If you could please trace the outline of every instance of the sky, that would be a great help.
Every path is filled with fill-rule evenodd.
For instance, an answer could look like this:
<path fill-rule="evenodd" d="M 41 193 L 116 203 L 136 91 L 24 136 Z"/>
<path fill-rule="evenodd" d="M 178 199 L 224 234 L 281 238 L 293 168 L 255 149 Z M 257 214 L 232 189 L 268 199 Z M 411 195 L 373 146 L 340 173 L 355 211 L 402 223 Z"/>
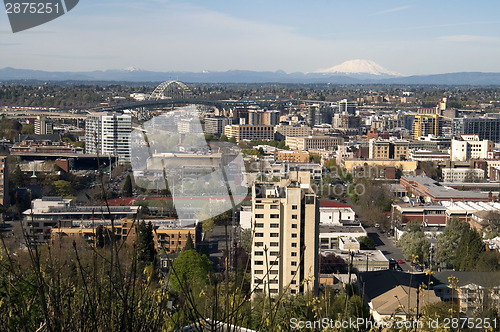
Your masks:
<path fill-rule="evenodd" d="M 83 71 L 134 68 L 155 71 L 201 71 L 254 70 L 259 71 L 312 72 L 337 65 L 352 58 L 372 60 L 390 70 L 406 75 L 420 75 L 469 71 L 500 72 L 500 0 L 473 1 L 451 0 L 378 0 L 264 0 L 80 0 L 79 4 L 67 14 L 43 25 L 13 35 L 4 9 L 0 14 L 0 68 L 8 67 L 54 71 Z"/>

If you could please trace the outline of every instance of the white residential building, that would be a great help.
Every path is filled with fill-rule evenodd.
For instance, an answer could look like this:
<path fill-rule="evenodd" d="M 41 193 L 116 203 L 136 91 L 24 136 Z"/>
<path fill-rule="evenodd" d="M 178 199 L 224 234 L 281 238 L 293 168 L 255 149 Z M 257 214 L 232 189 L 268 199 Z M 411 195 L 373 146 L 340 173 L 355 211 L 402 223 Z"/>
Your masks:
<path fill-rule="evenodd" d="M 320 224 L 325 225 L 342 225 L 346 223 L 352 224 L 351 223 L 355 222 L 355 213 L 352 208 L 348 207 L 320 207 Z"/>
<path fill-rule="evenodd" d="M 476 182 L 485 178 L 484 169 L 467 168 L 443 168 L 442 171 L 443 182 Z"/>
<path fill-rule="evenodd" d="M 252 224 L 254 235 L 252 243 L 251 278 L 251 289 L 255 289 L 255 293 L 267 293 L 271 296 L 275 296 L 285 291 L 291 294 L 313 292 L 317 291 L 319 276 L 319 203 L 316 195 L 310 186 L 310 177 L 308 172 L 292 173 L 290 179 L 277 182 L 260 182 L 254 184 L 252 188 Z"/>
<path fill-rule="evenodd" d="M 492 159 L 494 155 L 493 151 L 494 145 L 493 141 L 485 140 L 480 140 L 478 135 L 461 135 L 461 140 L 457 140 L 453 139 L 451 143 L 451 161 L 467 161 L 471 159 Z"/>
<path fill-rule="evenodd" d="M 132 120 L 130 115 L 111 113 L 93 113 L 87 117 L 85 125 L 85 132 L 86 152 L 92 154 L 98 154 L 101 156 L 112 156 L 117 157 L 120 164 L 130 161 L 131 147 L 130 140 L 132 128 Z"/>

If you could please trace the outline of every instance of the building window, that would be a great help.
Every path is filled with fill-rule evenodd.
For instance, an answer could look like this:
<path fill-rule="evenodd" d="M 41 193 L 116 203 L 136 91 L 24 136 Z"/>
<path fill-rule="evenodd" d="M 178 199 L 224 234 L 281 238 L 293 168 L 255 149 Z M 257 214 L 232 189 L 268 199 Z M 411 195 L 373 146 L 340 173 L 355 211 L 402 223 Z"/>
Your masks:
<path fill-rule="evenodd" d="M 294 289 L 292 289 L 291 292 L 291 294 L 296 294 L 296 290 Z"/>
<path fill-rule="evenodd" d="M 297 205 L 292 205 L 292 210 L 297 210 L 298 206 L 297 208 Z"/>
<path fill-rule="evenodd" d="M 255 242 L 255 246 L 258 247 L 262 247 L 263 246 L 263 242 Z"/>
<path fill-rule="evenodd" d="M 292 238 L 297 238 L 297 234 L 296 233 L 292 233 Z"/>
<path fill-rule="evenodd" d="M 255 218 L 264 218 L 264 215 L 262 214 L 255 214 Z"/>
<path fill-rule="evenodd" d="M 275 251 L 271 251 L 270 254 L 270 256 L 278 256 L 279 254 L 279 252 Z"/>
<path fill-rule="evenodd" d="M 297 215 L 292 215 L 292 219 L 297 219 Z"/>
<path fill-rule="evenodd" d="M 277 223 L 271 223 L 270 226 L 270 228 L 279 228 L 279 224 Z"/>
<path fill-rule="evenodd" d="M 255 226 L 255 228 L 263 228 L 264 226 L 264 224 L 262 223 L 256 223 Z"/>
<path fill-rule="evenodd" d="M 263 265 L 263 261 L 255 261 L 254 265 Z"/>
<path fill-rule="evenodd" d="M 291 255 L 292 257 L 296 257 L 297 256 L 297 252 L 291 252 Z"/>
<path fill-rule="evenodd" d="M 263 270 L 254 270 L 254 274 L 263 274 Z"/>
<path fill-rule="evenodd" d="M 277 294 L 278 293 L 278 289 L 271 289 L 269 290 L 271 294 Z"/>
<path fill-rule="evenodd" d="M 297 224 L 292 224 L 292 228 L 296 229 L 297 228 Z"/>
<path fill-rule="evenodd" d="M 279 243 L 277 242 L 270 242 L 270 246 L 273 247 L 278 247 L 279 245 Z"/>
<path fill-rule="evenodd" d="M 297 266 L 297 262 L 296 261 L 292 261 L 291 264 L 291 266 Z"/>
<path fill-rule="evenodd" d="M 278 273 L 278 271 L 276 270 L 270 270 L 269 273 L 271 275 L 277 275 Z"/>
<path fill-rule="evenodd" d="M 256 205 L 255 204 L 255 209 L 264 209 L 264 205 L 260 204 Z"/>
<path fill-rule="evenodd" d="M 292 242 L 291 247 L 297 247 L 297 243 L 293 243 Z"/>
<path fill-rule="evenodd" d="M 278 280 L 276 279 L 272 279 L 274 280 L 270 280 L 269 283 L 270 284 L 278 284 Z"/>
<path fill-rule="evenodd" d="M 270 237 L 279 237 L 279 233 L 272 233 L 271 232 Z"/>
<path fill-rule="evenodd" d="M 271 204 L 270 209 L 279 209 L 279 206 L 277 205 L 272 205 Z"/>
<path fill-rule="evenodd" d="M 262 237 L 265 235 L 262 233 L 255 233 L 255 237 Z"/>
<path fill-rule="evenodd" d="M 270 218 L 275 219 L 279 219 L 279 214 L 272 214 L 271 213 Z"/>
<path fill-rule="evenodd" d="M 253 254 L 255 254 L 255 256 L 263 256 L 263 251 L 257 251 Z"/>

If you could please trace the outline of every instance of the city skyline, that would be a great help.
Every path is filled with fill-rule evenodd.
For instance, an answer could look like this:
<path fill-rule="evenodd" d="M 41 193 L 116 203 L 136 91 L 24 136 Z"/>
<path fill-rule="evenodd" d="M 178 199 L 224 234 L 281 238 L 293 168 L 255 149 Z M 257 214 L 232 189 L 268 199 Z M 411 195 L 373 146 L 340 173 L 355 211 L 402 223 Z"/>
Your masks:
<path fill-rule="evenodd" d="M 310 2 L 286 1 L 240 3 L 220 0 L 208 3 L 200 0 L 131 2 L 127 0 L 100 2 L 90 0 L 80 2 L 74 10 L 51 22 L 20 33 L 12 34 L 5 11 L 0 17 L 1 49 L 0 68 L 8 67 L 54 71 L 84 71 L 132 68 L 155 71 L 216 71 L 239 70 L 302 72 L 314 72 L 353 59 L 370 59 L 388 69 L 406 75 L 419 75 L 471 71 L 500 72 L 500 63 L 496 60 L 500 55 L 500 20 L 494 16 L 500 4 L 495 2 L 479 5 L 463 1 L 385 1 L 379 2 L 333 3 L 322 0 Z"/>

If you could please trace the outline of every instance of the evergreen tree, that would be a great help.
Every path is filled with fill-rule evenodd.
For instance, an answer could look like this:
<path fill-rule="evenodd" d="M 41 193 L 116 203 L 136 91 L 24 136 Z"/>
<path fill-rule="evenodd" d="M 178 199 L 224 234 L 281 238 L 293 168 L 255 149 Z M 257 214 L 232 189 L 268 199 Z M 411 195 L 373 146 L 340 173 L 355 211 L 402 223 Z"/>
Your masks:
<path fill-rule="evenodd" d="M 145 265 L 148 265 L 154 262 L 156 253 L 154 242 L 153 229 L 151 222 L 147 224 L 143 221 L 138 226 L 137 244 L 138 254 L 138 260 Z"/>
<path fill-rule="evenodd" d="M 194 246 L 194 245 L 190 232 L 188 232 L 186 243 L 186 244 L 183 251 L 195 249 Z"/>
<path fill-rule="evenodd" d="M 123 193 L 124 197 L 132 197 L 133 195 L 133 190 L 132 181 L 129 173 L 126 178 L 123 189 Z"/>
<path fill-rule="evenodd" d="M 10 188 L 12 189 L 16 189 L 24 186 L 24 179 L 23 174 L 21 170 L 19 165 L 16 165 L 16 166 L 11 175 L 10 180 Z"/>
<path fill-rule="evenodd" d="M 456 270 L 465 271 L 473 271 L 475 268 L 479 258 L 480 254 L 485 250 L 485 246 L 481 236 L 476 230 L 469 228 L 463 232 L 459 243 L 456 251 L 456 255 L 454 260 L 453 265 Z"/>
<path fill-rule="evenodd" d="M 96 247 L 101 248 L 103 248 L 105 243 L 103 227 L 102 225 L 99 225 L 96 230 Z"/>

